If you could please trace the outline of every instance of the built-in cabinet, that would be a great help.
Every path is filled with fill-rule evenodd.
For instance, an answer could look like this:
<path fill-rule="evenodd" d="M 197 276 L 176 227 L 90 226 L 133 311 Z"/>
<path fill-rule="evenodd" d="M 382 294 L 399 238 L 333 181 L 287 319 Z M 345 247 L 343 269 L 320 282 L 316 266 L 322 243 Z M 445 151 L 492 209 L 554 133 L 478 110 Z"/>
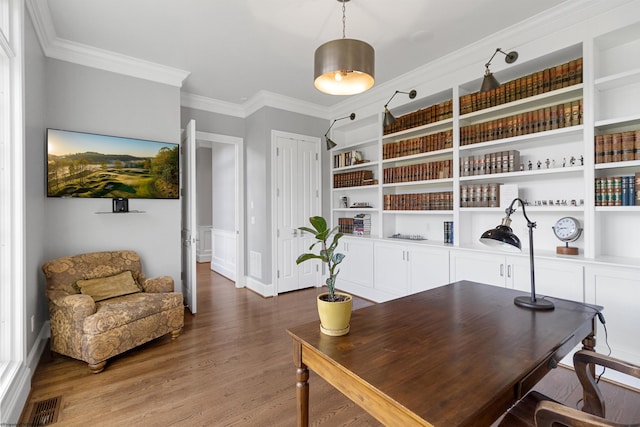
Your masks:
<path fill-rule="evenodd" d="M 534 222 L 536 290 L 538 294 L 602 305 L 607 319 L 609 343 L 613 354 L 640 363 L 640 349 L 634 328 L 640 321 L 637 298 L 640 282 L 640 202 L 630 206 L 602 205 L 596 185 L 598 179 L 622 176 L 632 176 L 640 193 L 640 141 L 634 144 L 634 156 L 602 162 L 596 142 L 599 136 L 633 131 L 640 136 L 640 21 L 602 34 L 595 29 L 592 37 L 567 43 L 535 57 L 521 56 L 518 61 L 495 74 L 507 91 L 514 80 L 524 81 L 528 95 L 515 98 L 498 91 L 488 101 L 477 94 L 481 80 L 460 82 L 430 93 L 419 93 L 417 98 L 393 109 L 396 117 L 451 101 L 452 116 L 400 130 L 384 131 L 382 111 L 332 128 L 332 139 L 339 144 L 331 152 L 330 176 L 353 171 L 367 170 L 365 185 L 331 188 L 330 219 L 336 226 L 341 218 L 363 213 L 371 218 L 371 236 L 348 238 L 367 242 L 367 255 L 347 257 L 343 264 L 349 273 L 348 283 L 358 283 L 358 271 L 368 276 L 353 293 L 378 301 L 399 297 L 443 283 L 466 279 L 528 291 L 530 284 L 528 229 L 518 203 L 510 225 L 522 241 L 523 254 L 509 256 L 478 244 L 481 233 L 498 225 L 514 193 L 499 200 L 501 184 L 517 187 L 517 196 L 527 202 L 526 213 Z M 577 218 L 584 228 L 580 239 L 570 244 L 580 249 L 577 256 L 556 254 L 556 247 L 564 244 L 555 238 L 552 226 L 565 215 Z M 563 66 L 574 67 L 567 81 L 546 87 L 534 82 L 548 70 L 561 70 Z M 453 243 L 445 243 L 445 223 L 453 223 Z M 346 166 L 335 162 L 340 156 L 358 159 L 357 163 Z M 432 145 L 446 134 L 451 137 L 450 146 Z M 606 352 L 602 330 L 598 334 L 598 349 Z M 503 158 L 502 167 L 493 169 L 492 156 Z M 448 169 L 429 175 L 436 165 L 450 165 Z M 432 203 L 440 197 L 451 197 L 449 204 Z M 475 99 L 483 108 L 469 108 L 469 101 Z M 371 256 L 372 264 L 363 258 Z"/>

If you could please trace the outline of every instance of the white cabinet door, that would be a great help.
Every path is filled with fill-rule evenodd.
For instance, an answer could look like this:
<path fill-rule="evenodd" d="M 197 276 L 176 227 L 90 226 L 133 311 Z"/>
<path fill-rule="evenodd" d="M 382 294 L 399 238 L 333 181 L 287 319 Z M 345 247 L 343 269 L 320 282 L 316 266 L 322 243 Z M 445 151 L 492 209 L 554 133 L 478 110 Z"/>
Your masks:
<path fill-rule="evenodd" d="M 449 276 L 449 251 L 438 248 L 434 248 L 422 247 L 418 245 L 409 245 L 407 248 L 407 255 L 409 263 L 409 293 L 411 294 L 423 291 L 450 283 Z"/>
<path fill-rule="evenodd" d="M 496 255 L 476 252 L 465 252 L 451 251 L 451 282 L 466 280 L 498 286 L 506 287 L 506 264 L 505 257 Z"/>
<path fill-rule="evenodd" d="M 629 268 L 613 268 L 585 265 L 585 280 L 586 302 L 602 306 L 608 333 L 608 340 L 613 356 L 635 364 L 640 364 L 640 334 L 637 329 L 640 324 L 640 311 L 638 302 L 640 298 L 640 270 Z M 596 351 L 607 354 L 608 350 L 605 344 L 605 336 L 602 325 L 598 324 Z"/>
<path fill-rule="evenodd" d="M 338 288 L 341 282 L 346 281 L 365 287 L 372 288 L 374 279 L 373 252 L 373 242 L 365 240 L 361 238 L 342 238 L 339 247 L 339 252 L 343 253 L 345 257 L 341 264 L 339 265 L 340 273 L 338 277 Z"/>
<path fill-rule="evenodd" d="M 408 272 L 407 251 L 405 245 L 383 242 L 376 242 L 374 246 L 374 263 L 376 267 L 374 273 L 374 288 L 380 291 L 396 296 L 403 296 L 408 294 Z"/>
<path fill-rule="evenodd" d="M 536 295 L 540 295 L 584 302 L 584 280 L 583 266 L 579 264 L 573 264 L 566 262 L 550 260 L 541 260 L 535 259 L 534 264 Z M 507 286 L 527 292 L 531 290 L 530 270 L 529 257 L 524 258 L 507 257 L 506 261 L 507 265 Z"/>

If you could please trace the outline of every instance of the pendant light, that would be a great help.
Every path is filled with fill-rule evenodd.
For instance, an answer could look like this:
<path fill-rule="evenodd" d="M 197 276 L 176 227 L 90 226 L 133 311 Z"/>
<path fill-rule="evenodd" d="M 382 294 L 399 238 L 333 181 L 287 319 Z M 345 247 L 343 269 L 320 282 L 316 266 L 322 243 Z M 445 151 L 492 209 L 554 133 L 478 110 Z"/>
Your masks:
<path fill-rule="evenodd" d="M 323 44 L 316 49 L 314 60 L 314 86 L 322 92 L 333 95 L 352 95 L 361 93 L 371 88 L 374 84 L 375 53 L 373 47 L 364 41 L 346 38 L 346 30 L 345 3 L 350 0 L 338 0 L 342 5 L 342 13 L 343 35 L 342 39 L 333 40 Z"/>

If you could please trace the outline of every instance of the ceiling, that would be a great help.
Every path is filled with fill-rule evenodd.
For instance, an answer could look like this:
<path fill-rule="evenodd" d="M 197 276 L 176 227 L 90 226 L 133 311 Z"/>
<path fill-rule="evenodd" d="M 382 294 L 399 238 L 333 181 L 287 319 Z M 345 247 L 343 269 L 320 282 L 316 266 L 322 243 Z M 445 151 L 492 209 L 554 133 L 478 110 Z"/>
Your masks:
<path fill-rule="evenodd" d="M 322 94 L 313 87 L 313 55 L 316 48 L 324 42 L 342 37 L 342 2 L 336 0 L 48 0 L 51 21 L 55 36 L 60 39 L 129 56 L 190 72 L 182 87 L 182 91 L 225 102 L 242 104 L 262 90 L 329 107 L 346 98 Z M 374 47 L 376 54 L 376 85 L 389 81 L 420 66 L 560 4 L 567 0 L 353 0 L 346 3 L 346 37 L 365 40 Z M 478 64 L 480 74 L 484 64 Z M 487 59 L 493 52 L 487 50 Z"/>

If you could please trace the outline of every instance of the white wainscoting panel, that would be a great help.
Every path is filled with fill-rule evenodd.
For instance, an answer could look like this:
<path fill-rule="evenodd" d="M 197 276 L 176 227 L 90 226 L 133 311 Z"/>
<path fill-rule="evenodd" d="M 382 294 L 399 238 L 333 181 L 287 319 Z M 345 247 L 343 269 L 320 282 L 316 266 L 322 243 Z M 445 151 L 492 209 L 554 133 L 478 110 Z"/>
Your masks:
<path fill-rule="evenodd" d="M 197 252 L 196 256 L 197 262 L 207 262 L 211 261 L 212 247 L 212 226 L 198 226 L 198 235 Z"/>
<path fill-rule="evenodd" d="M 236 234 L 232 231 L 216 229 L 212 229 L 211 260 L 211 269 L 231 280 L 236 280 Z"/>

